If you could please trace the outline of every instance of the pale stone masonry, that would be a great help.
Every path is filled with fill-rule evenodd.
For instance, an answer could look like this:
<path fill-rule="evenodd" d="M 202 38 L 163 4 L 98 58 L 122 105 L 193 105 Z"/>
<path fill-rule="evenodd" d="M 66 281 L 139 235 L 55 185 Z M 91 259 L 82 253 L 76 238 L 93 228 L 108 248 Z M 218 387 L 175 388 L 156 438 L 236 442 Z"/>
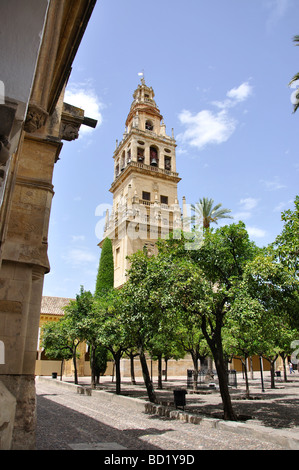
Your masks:
<path fill-rule="evenodd" d="M 145 247 L 149 255 L 156 252 L 155 242 L 160 238 L 165 238 L 174 228 L 181 228 L 181 210 L 178 202 L 177 185 L 180 179 L 176 170 L 176 142 L 173 136 L 168 136 L 162 115 L 154 99 L 154 92 L 152 88 L 147 86 L 143 77 L 133 95 L 133 101 L 125 123 L 125 130 L 122 141 L 116 144 L 116 148 L 113 156 L 114 162 L 114 179 L 110 189 L 113 196 L 113 208 L 110 215 L 107 210 L 103 240 L 106 236 L 112 240 L 114 263 L 114 279 L 115 287 L 121 287 L 126 280 L 126 271 L 129 265 L 126 257 Z M 102 246 L 102 240 L 98 246 Z"/>
<path fill-rule="evenodd" d="M 11 0 L 0 3 L 0 15 L 2 24 L 0 53 L 1 65 L 0 87 L 5 96 L 0 98 L 0 343 L 4 346 L 5 360 L 0 362 L 0 375 L 1 389 L 9 392 L 1 396 L 11 397 L 11 413 L 6 413 L 4 422 L 0 422 L 0 448 L 4 445 L 13 449 L 33 449 L 35 445 L 35 371 L 41 302 L 44 276 L 51 269 L 48 257 L 48 227 L 54 189 L 52 182 L 54 167 L 59 158 L 63 142 L 77 139 L 80 125 L 96 126 L 96 121 L 85 118 L 84 111 L 64 103 L 64 91 L 70 74 L 73 61 L 97 0 Z"/>

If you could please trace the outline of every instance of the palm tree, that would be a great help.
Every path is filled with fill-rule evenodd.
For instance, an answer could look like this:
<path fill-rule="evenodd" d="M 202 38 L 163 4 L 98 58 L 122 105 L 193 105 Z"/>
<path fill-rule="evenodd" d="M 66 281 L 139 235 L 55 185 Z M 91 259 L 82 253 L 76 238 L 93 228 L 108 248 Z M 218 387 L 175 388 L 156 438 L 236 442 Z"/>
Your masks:
<path fill-rule="evenodd" d="M 198 221 L 203 224 L 203 227 L 207 229 L 209 228 L 211 223 L 217 223 L 218 219 L 230 218 L 234 218 L 228 214 L 232 211 L 225 208 L 221 208 L 222 204 L 220 203 L 213 207 L 214 199 L 204 198 L 199 200 L 199 202 L 194 205 L 192 203 L 191 207 L 195 214 L 191 217 L 191 221 L 195 222 Z"/>
<path fill-rule="evenodd" d="M 296 112 L 299 106 L 299 89 L 297 89 L 297 92 L 296 97 L 297 101 L 298 102 L 294 103 L 294 113 Z M 299 73 L 298 73 L 296 74 L 295 74 L 291 81 L 290 80 L 289 86 L 293 85 L 295 82 L 299 80 Z M 299 45 L 299 35 L 295 35 L 293 39 L 294 42 L 298 44 L 295 45 Z"/>

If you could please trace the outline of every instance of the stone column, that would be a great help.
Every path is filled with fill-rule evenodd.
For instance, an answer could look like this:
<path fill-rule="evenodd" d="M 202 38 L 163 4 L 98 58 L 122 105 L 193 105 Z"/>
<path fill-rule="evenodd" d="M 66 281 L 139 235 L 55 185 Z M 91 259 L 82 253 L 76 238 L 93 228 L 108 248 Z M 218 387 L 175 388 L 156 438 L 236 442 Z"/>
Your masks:
<path fill-rule="evenodd" d="M 150 143 L 146 143 L 145 147 L 144 156 L 145 157 L 144 160 L 144 164 L 149 165 L 150 165 L 150 145 L 151 145 Z"/>
<path fill-rule="evenodd" d="M 54 164 L 58 157 L 61 143 L 41 136 L 25 134 L 22 149 L 18 158 L 18 167 L 7 226 L 7 231 L 2 252 L 2 265 L 0 271 L 0 312 L 1 338 L 5 346 L 5 364 L 0 364 L 0 380 L 6 388 L 16 399 L 16 408 L 12 444 L 12 449 L 35 449 L 35 367 L 40 310 L 44 274 L 49 271 L 47 233 L 52 199 L 53 195 L 52 176 Z"/>

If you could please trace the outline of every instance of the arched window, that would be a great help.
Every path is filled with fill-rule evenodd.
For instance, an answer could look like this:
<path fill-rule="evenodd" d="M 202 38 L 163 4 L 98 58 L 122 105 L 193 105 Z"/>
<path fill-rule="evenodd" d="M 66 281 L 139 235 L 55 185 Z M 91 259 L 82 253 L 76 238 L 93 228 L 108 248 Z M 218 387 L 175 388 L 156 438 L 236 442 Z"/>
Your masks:
<path fill-rule="evenodd" d="M 141 163 L 143 163 L 144 159 L 144 149 L 139 147 L 137 149 L 137 161 Z"/>
<path fill-rule="evenodd" d="M 165 166 L 164 164 L 165 170 L 169 170 L 170 172 L 171 168 L 171 157 L 167 156 L 165 156 L 165 162 L 164 160 Z"/>
<path fill-rule="evenodd" d="M 125 152 L 124 150 L 122 154 L 121 165 L 121 171 L 123 171 L 125 167 Z"/>
<path fill-rule="evenodd" d="M 159 159 L 158 158 L 158 149 L 155 147 L 150 147 L 150 165 L 153 166 L 158 166 Z"/>
<path fill-rule="evenodd" d="M 147 120 L 145 124 L 145 129 L 151 131 L 153 131 L 153 125 L 152 121 L 148 120 Z"/>

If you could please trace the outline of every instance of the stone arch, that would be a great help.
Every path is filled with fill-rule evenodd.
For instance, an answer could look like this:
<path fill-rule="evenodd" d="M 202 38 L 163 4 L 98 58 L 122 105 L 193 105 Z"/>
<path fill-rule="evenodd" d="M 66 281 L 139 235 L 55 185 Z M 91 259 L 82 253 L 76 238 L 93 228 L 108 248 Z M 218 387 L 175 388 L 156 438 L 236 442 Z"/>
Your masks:
<path fill-rule="evenodd" d="M 153 166 L 158 166 L 159 164 L 159 150 L 157 146 L 152 145 L 151 147 L 150 145 L 150 165 Z"/>

